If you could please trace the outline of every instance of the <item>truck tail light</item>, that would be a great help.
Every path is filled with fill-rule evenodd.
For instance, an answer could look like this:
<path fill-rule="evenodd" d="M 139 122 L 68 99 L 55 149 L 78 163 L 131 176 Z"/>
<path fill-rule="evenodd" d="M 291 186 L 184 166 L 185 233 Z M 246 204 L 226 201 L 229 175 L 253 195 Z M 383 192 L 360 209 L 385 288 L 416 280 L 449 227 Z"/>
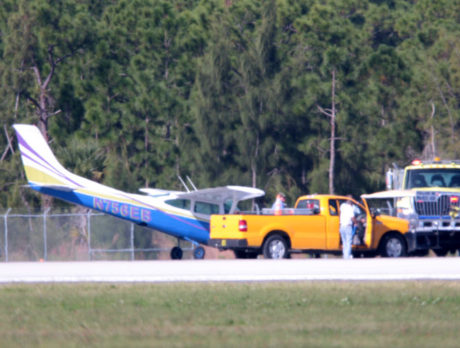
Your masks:
<path fill-rule="evenodd" d="M 239 231 L 242 232 L 247 232 L 247 224 L 246 220 L 239 220 Z"/>

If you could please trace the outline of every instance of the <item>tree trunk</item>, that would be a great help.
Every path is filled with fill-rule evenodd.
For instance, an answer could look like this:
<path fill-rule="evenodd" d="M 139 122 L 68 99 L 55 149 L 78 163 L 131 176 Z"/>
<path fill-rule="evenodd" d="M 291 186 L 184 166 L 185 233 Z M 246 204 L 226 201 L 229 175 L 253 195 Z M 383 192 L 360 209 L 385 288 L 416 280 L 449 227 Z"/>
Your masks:
<path fill-rule="evenodd" d="M 330 120 L 331 131 L 330 140 L 330 154 L 329 175 L 329 193 L 334 195 L 334 179 L 335 157 L 335 133 L 336 119 L 335 96 L 335 67 L 332 72 L 332 86 L 331 91 L 332 97 L 332 104 Z"/>
<path fill-rule="evenodd" d="M 330 151 L 329 174 L 329 194 L 334 194 L 334 178 L 335 158 L 336 122 L 335 92 L 335 87 L 336 81 L 335 77 L 336 73 L 335 67 L 332 72 L 331 101 L 332 105 L 331 109 L 324 109 L 318 105 L 317 107 L 320 112 L 324 114 L 330 118 L 330 128 L 331 126 L 330 135 Z"/>

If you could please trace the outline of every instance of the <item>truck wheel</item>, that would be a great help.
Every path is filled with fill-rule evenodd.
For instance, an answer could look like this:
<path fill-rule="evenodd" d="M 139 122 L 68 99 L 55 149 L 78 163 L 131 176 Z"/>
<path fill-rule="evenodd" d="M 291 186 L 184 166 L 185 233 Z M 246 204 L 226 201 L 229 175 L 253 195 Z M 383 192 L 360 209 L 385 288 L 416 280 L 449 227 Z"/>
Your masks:
<path fill-rule="evenodd" d="M 288 257 L 288 246 L 286 240 L 280 235 L 276 234 L 271 236 L 264 242 L 263 249 L 263 254 L 265 258 L 274 259 L 280 259 Z"/>
<path fill-rule="evenodd" d="M 384 257 L 403 257 L 407 255 L 407 249 L 406 244 L 402 236 L 396 234 L 392 234 L 385 237 L 382 243 L 381 250 L 381 255 Z"/>

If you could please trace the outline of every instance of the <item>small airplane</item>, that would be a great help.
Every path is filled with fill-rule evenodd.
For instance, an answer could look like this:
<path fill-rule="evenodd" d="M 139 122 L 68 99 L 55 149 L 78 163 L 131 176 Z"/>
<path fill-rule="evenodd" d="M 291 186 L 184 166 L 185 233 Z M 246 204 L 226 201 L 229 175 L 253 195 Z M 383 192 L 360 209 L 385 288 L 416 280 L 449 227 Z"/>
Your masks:
<path fill-rule="evenodd" d="M 194 258 L 201 259 L 205 257 L 205 249 L 198 244 L 207 245 L 209 238 L 209 223 L 211 214 L 230 214 L 239 210 L 238 203 L 242 201 L 264 196 L 265 192 L 256 188 L 241 186 L 226 186 L 202 189 L 197 189 L 188 177 L 192 190 L 187 186 L 183 180 L 179 178 L 187 191 L 173 191 L 150 188 L 140 188 L 141 194 L 128 193 L 98 183 L 72 173 L 64 168 L 56 158 L 38 128 L 34 125 L 16 124 L 13 126 L 16 132 L 21 156 L 29 187 L 41 193 L 72 203 L 79 205 L 154 229 L 192 243 L 197 246 L 194 250 Z M 174 246 L 171 251 L 170 255 L 172 259 L 182 259 L 183 252 L 180 246 Z"/>

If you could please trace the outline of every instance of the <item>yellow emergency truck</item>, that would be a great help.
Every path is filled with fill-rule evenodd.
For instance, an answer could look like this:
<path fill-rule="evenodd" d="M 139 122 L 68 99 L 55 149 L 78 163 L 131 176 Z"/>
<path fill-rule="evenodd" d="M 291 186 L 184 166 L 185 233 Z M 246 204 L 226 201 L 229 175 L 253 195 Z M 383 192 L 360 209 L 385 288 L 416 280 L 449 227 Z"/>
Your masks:
<path fill-rule="evenodd" d="M 431 161 L 414 160 L 410 165 L 404 168 L 394 168 L 388 171 L 386 177 L 387 189 L 399 192 L 394 198 L 394 203 L 387 201 L 387 206 L 393 206 L 392 215 L 410 220 L 410 230 L 407 236 L 409 252 L 415 255 L 426 255 L 431 248 L 437 256 L 444 256 L 449 252 L 455 252 L 460 249 L 460 218 L 458 213 L 460 209 L 460 161 L 444 161 L 437 158 Z"/>

